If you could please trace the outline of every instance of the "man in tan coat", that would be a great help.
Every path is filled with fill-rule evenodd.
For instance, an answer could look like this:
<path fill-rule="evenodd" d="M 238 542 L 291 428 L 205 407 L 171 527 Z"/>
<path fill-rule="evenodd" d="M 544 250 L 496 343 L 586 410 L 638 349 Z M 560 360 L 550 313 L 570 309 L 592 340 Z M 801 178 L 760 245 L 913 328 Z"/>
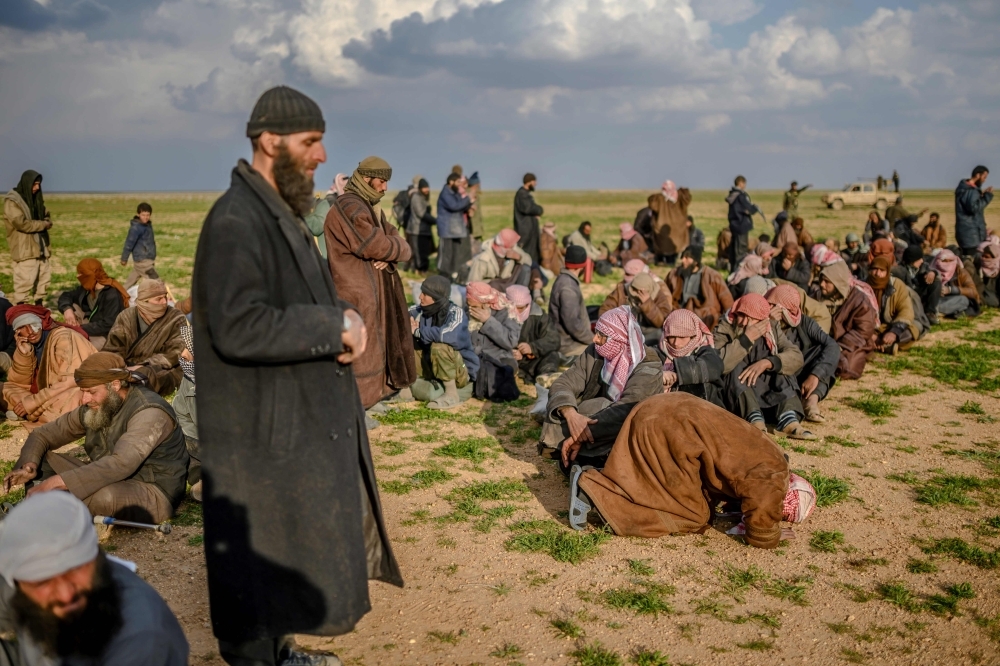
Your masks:
<path fill-rule="evenodd" d="M 33 300 L 36 305 L 42 305 L 51 279 L 51 268 L 48 261 L 50 255 L 48 230 L 52 225 L 45 207 L 41 189 L 42 175 L 32 170 L 23 173 L 17 186 L 4 196 L 3 212 L 7 235 L 7 242 L 11 254 L 14 289 L 12 300 L 14 304 L 26 303 Z"/>
<path fill-rule="evenodd" d="M 12 366 L 3 387 L 3 395 L 9 406 L 7 417 L 11 420 L 26 419 L 28 429 L 49 422 L 81 405 L 81 395 L 74 378 L 74 372 L 85 359 L 97 352 L 81 329 L 59 324 L 52 320 L 50 311 L 39 306 L 19 305 L 9 309 L 6 314 L 7 324 L 14 329 L 17 348 L 13 355 Z"/>
<path fill-rule="evenodd" d="M 680 265 L 668 274 L 666 283 L 673 296 L 673 308 L 690 310 L 696 313 L 710 329 L 718 323 L 722 315 L 733 303 L 733 297 L 722 276 L 712 268 L 702 265 L 702 252 L 698 247 L 688 247 L 681 255 Z"/>

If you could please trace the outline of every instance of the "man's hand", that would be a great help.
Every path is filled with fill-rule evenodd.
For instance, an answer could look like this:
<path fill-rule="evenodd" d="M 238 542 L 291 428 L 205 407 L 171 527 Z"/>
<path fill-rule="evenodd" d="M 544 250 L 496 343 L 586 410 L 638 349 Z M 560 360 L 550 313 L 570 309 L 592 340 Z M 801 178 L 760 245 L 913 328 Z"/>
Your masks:
<path fill-rule="evenodd" d="M 365 351 L 367 339 L 365 325 L 359 314 L 354 310 L 345 310 L 344 315 L 351 323 L 350 328 L 342 331 L 342 345 L 345 351 L 341 353 L 337 356 L 337 361 L 343 364 L 348 364 Z"/>
<path fill-rule="evenodd" d="M 929 208 L 924 208 L 917 214 L 918 218 L 921 217 L 926 214 L 929 210 Z"/>
<path fill-rule="evenodd" d="M 65 323 L 71 326 L 79 326 L 80 323 L 76 316 L 74 311 L 71 308 L 64 311 L 63 314 Z"/>
<path fill-rule="evenodd" d="M 17 333 L 15 334 L 17 351 L 26 356 L 34 356 L 34 345 L 24 336 Z"/>
<path fill-rule="evenodd" d="M 634 297 L 638 300 L 640 304 L 644 304 L 650 300 L 651 296 L 650 292 L 646 290 L 635 290 L 633 293 Z"/>
<path fill-rule="evenodd" d="M 813 375 L 809 375 L 805 381 L 803 381 L 801 388 L 801 393 L 802 397 L 807 398 L 813 394 L 819 385 L 819 380 L 817 376 Z"/>
<path fill-rule="evenodd" d="M 929 285 L 933 283 L 936 278 L 936 273 L 933 271 L 928 271 L 924 276 L 925 283 Z"/>
<path fill-rule="evenodd" d="M 416 332 L 419 327 L 419 323 L 416 318 L 415 318 L 411 316 L 410 318 L 411 326 L 411 334 L 417 333 Z"/>
<path fill-rule="evenodd" d="M 992 193 L 993 191 L 993 186 L 989 186 L 983 191 L 986 193 Z"/>
<path fill-rule="evenodd" d="M 574 442 L 572 436 L 563 441 L 561 448 L 561 454 L 563 465 L 568 467 L 570 462 L 576 459 L 579 451 L 582 447 L 582 442 Z"/>
<path fill-rule="evenodd" d="M 751 387 L 755 386 L 756 381 L 765 371 L 769 370 L 773 367 L 770 360 L 765 359 L 749 365 L 739 376 L 740 382 Z"/>
<path fill-rule="evenodd" d="M 520 260 L 521 256 L 519 252 L 513 248 L 505 251 L 505 259 L 512 260 L 516 260 L 514 261 Z"/>
<path fill-rule="evenodd" d="M 517 345 L 516 350 L 520 352 L 523 356 L 528 357 L 532 357 L 535 355 L 532 349 L 530 344 L 526 342 L 522 342 Z"/>
<path fill-rule="evenodd" d="M 663 385 L 665 389 L 669 389 L 673 387 L 678 382 L 678 377 L 676 373 L 671 371 L 665 371 L 662 373 L 663 381 Z"/>
<path fill-rule="evenodd" d="M 3 490 L 5 494 L 10 492 L 14 487 L 26 484 L 37 476 L 37 464 L 33 463 L 26 463 L 22 467 L 15 469 L 5 475 L 3 479 Z"/>
<path fill-rule="evenodd" d="M 593 443 L 594 439 L 589 427 L 589 425 L 596 424 L 598 421 L 582 415 L 573 407 L 567 407 L 563 409 L 561 414 L 566 421 L 570 434 L 570 439 L 580 443 L 587 441 Z"/>
<path fill-rule="evenodd" d="M 784 257 L 782 261 L 782 266 L 783 270 L 788 271 L 793 265 L 792 261 L 788 257 Z"/>
<path fill-rule="evenodd" d="M 45 229 L 46 230 L 50 229 L 53 225 L 52 221 L 48 219 L 46 219 L 45 222 L 46 222 Z"/>
<path fill-rule="evenodd" d="M 389 264 L 387 262 L 381 261 L 373 261 L 373 267 L 377 270 L 383 270 L 387 268 Z"/>
<path fill-rule="evenodd" d="M 470 305 L 469 310 L 470 317 L 471 317 L 477 321 L 484 323 L 491 317 L 491 310 L 488 306 Z"/>
<path fill-rule="evenodd" d="M 515 361 L 520 361 L 523 359 L 523 354 L 519 351 L 520 350 L 516 348 L 512 350 L 512 355 Z"/>
<path fill-rule="evenodd" d="M 18 400 L 17 401 L 9 404 L 11 410 L 15 412 L 18 416 L 23 418 L 27 416 L 27 410 L 23 405 L 22 401 Z"/>
<path fill-rule="evenodd" d="M 882 337 L 882 348 L 883 350 L 890 347 L 896 342 L 897 338 L 896 334 L 890 331 L 885 333 Z"/>
<path fill-rule="evenodd" d="M 69 490 L 59 474 L 48 479 L 28 490 L 27 495 L 30 496 L 36 493 L 40 493 L 57 490 Z"/>
<path fill-rule="evenodd" d="M 769 330 L 771 326 L 771 321 L 767 318 L 746 327 L 744 333 L 751 342 L 754 342 L 765 335 Z"/>
<path fill-rule="evenodd" d="M 121 261 L 120 264 L 123 267 L 127 266 L 127 261 Z"/>

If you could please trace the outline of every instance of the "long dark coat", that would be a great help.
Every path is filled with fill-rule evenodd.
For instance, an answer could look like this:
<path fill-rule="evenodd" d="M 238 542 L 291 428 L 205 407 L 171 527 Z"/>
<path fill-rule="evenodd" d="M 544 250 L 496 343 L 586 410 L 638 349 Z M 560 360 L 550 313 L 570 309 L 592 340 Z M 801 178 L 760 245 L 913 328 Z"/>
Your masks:
<path fill-rule="evenodd" d="M 338 299 L 332 278 L 305 225 L 256 171 L 241 159 L 233 173 L 231 187 L 214 205 L 202 229 L 195 264 L 193 291 L 198 387 L 199 437 L 203 453 L 205 545 L 213 630 L 218 638 L 235 642 L 294 633 L 336 635 L 349 632 L 369 609 L 368 577 L 402 586 L 402 579 L 384 526 L 360 399 L 351 366 L 339 365 L 344 310 L 353 306 Z"/>
<path fill-rule="evenodd" d="M 519 244 L 529 255 L 536 264 L 540 259 L 540 230 L 538 217 L 544 213 L 544 209 L 535 202 L 533 194 L 526 187 L 521 187 L 516 193 L 514 202 L 513 221 L 513 228 L 520 236 Z"/>

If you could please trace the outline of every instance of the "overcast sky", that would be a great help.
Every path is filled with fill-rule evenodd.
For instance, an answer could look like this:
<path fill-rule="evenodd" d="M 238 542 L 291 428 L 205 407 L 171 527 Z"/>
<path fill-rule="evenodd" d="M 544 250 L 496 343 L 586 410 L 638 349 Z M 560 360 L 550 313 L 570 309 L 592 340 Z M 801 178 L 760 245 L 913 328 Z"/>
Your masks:
<path fill-rule="evenodd" d="M 726 188 L 738 172 L 748 176 L 750 189 L 784 187 L 792 178 L 829 187 L 899 169 L 904 187 L 952 187 L 978 163 L 1000 166 L 1000 1 L 974 0 L 934 3 L 828 0 L 325 0 L 4 0 L 0 23 L 0 186 L 8 188 L 27 167 L 43 172 L 47 191 L 224 189 L 235 161 L 250 152 L 244 126 L 257 96 L 272 85 L 288 84 L 317 99 L 326 116 L 328 162 L 317 173 L 318 188 L 371 153 L 388 159 L 396 174 L 391 190 L 419 172 L 438 188 L 454 162 L 480 172 L 486 189 L 516 187 L 527 169 L 539 175 L 539 188 L 652 188 L 668 177 L 686 186 Z"/>

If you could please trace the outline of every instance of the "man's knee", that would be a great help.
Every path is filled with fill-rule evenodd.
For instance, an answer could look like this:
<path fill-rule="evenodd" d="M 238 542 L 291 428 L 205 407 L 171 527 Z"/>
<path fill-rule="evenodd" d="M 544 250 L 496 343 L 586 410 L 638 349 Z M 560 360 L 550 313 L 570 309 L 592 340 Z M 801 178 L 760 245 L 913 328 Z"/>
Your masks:
<path fill-rule="evenodd" d="M 435 378 L 444 381 L 458 380 L 460 372 L 460 366 L 464 368 L 464 361 L 459 353 L 455 348 L 443 343 L 432 343 L 429 350 L 432 369 Z"/>

